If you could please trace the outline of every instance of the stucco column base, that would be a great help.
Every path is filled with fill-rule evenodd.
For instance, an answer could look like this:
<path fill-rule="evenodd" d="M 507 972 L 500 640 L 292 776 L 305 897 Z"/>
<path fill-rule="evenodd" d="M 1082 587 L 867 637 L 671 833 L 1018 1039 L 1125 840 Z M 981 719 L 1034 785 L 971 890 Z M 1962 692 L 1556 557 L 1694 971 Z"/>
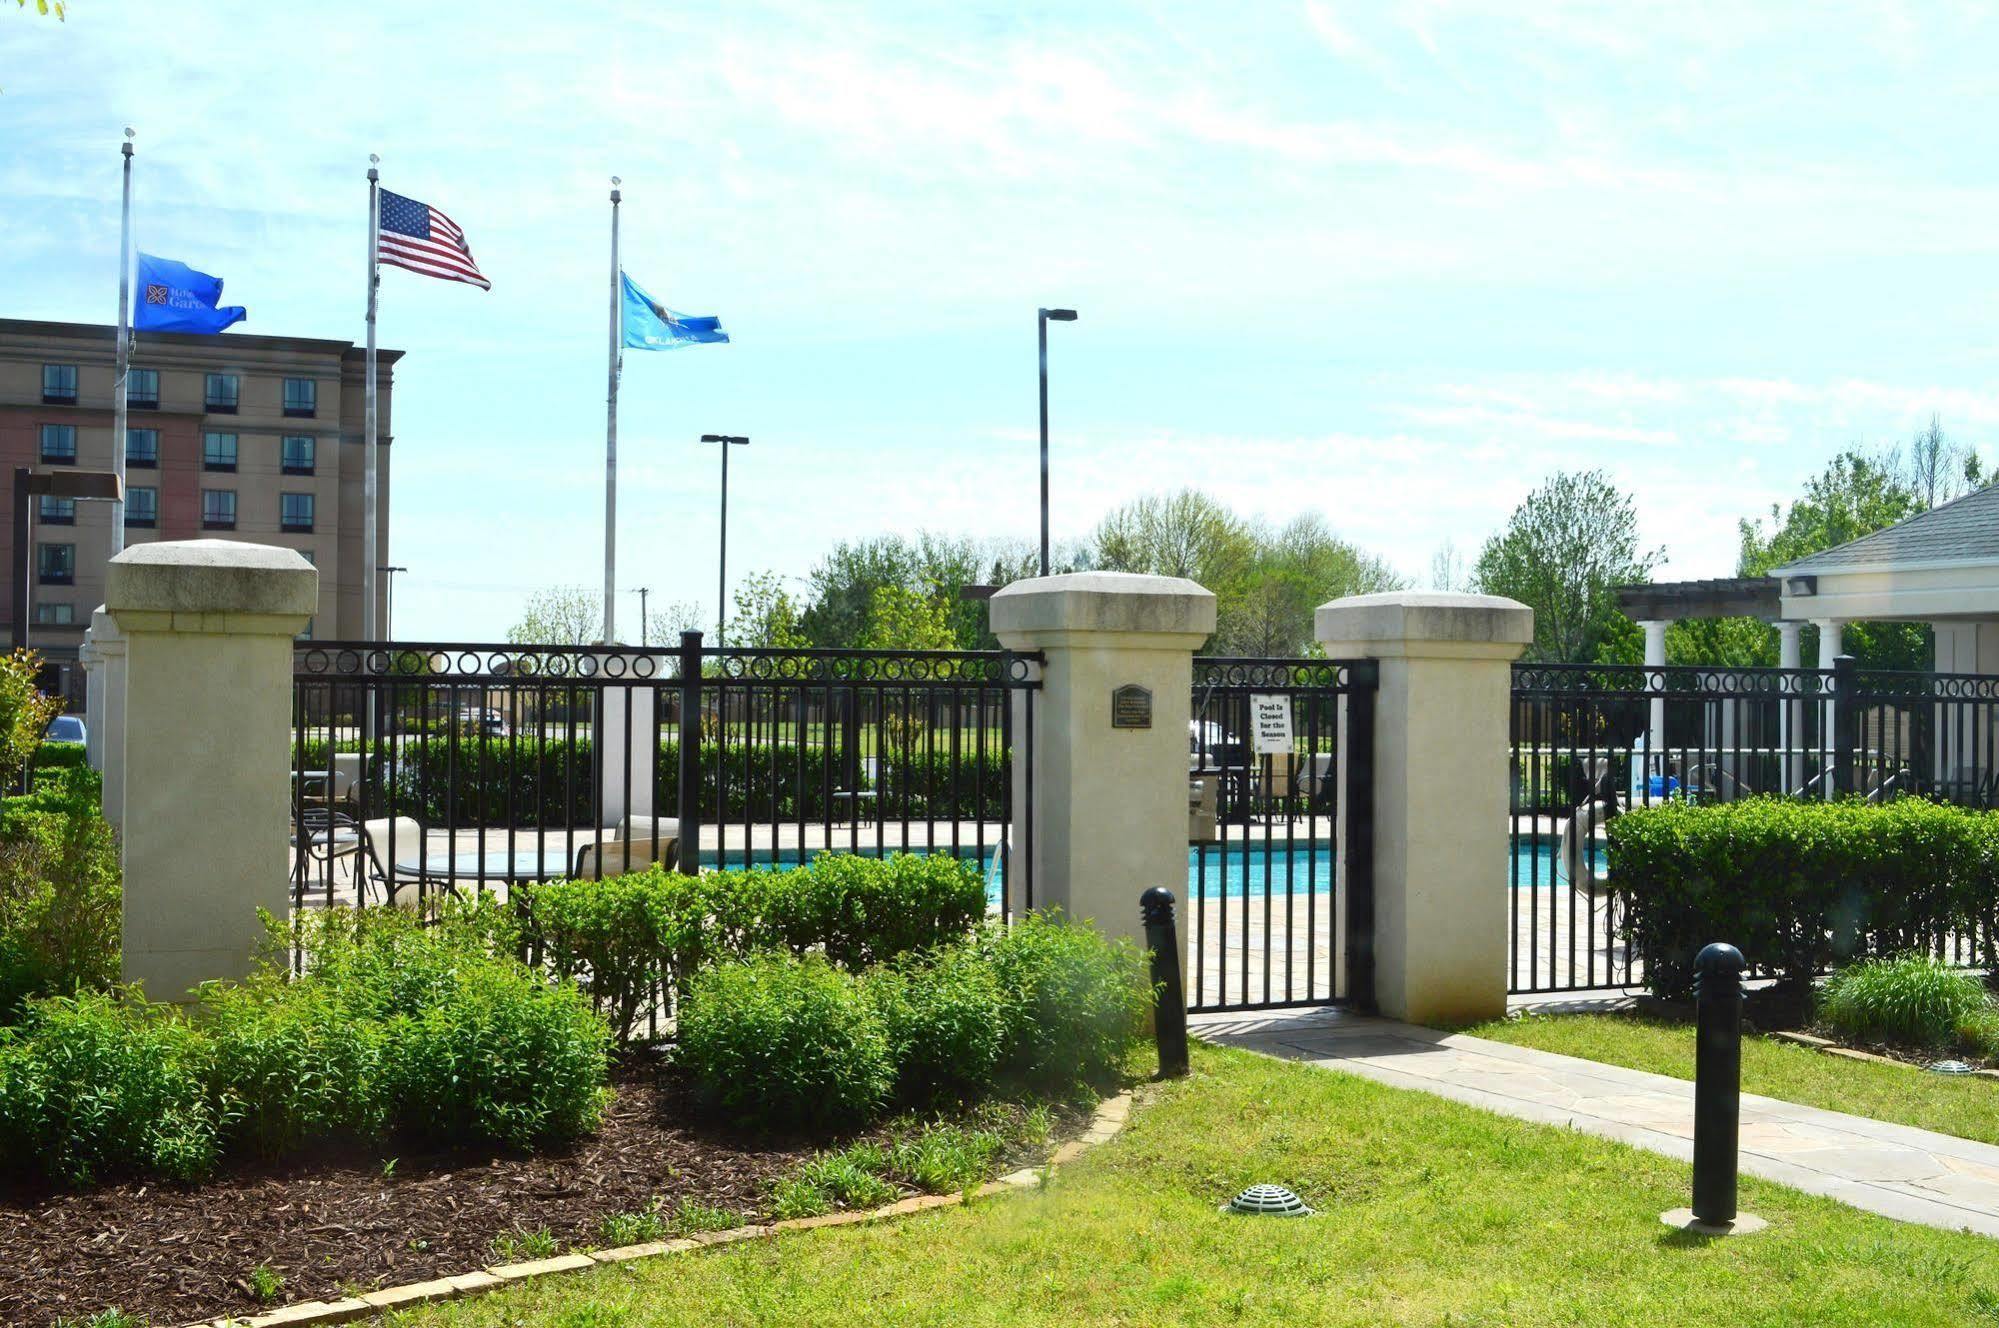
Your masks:
<path fill-rule="evenodd" d="M 1393 592 L 1336 600 L 1317 609 L 1315 634 L 1329 657 L 1378 659 L 1380 674 L 1375 713 L 1375 998 L 1383 1014 L 1417 1024 L 1465 1021 L 1502 1016 L 1506 1008 L 1508 933 L 1508 767 L 1510 667 L 1533 637 L 1533 611 L 1504 597 L 1438 592 Z"/>
<path fill-rule="evenodd" d="M 1070 917 L 1092 920 L 1103 933 L 1145 943 L 1138 899 L 1147 888 L 1164 885 L 1180 899 L 1183 949 L 1186 935 L 1188 748 L 1192 654 L 1213 632 L 1217 614 L 1213 594 L 1189 580 L 1116 573 L 1080 573 L 1015 582 L 990 599 L 991 627 L 1006 649 L 1043 653 L 1042 684 L 1033 701 L 1031 727 L 1025 695 L 1015 694 L 1012 750 L 1016 775 L 1008 850 L 1014 855 L 1010 908 L 1059 906 Z M 1149 723 L 1144 727 L 1113 726 L 1113 692 L 1129 686 L 1149 692 Z M 1023 784 L 1032 752 L 1032 825 Z M 1031 873 L 1032 898 L 1023 895 L 1024 867 Z"/>
<path fill-rule="evenodd" d="M 294 550 L 201 539 L 138 545 L 109 562 L 106 611 L 124 639 L 123 810 L 123 973 L 155 999 L 182 1000 L 198 982 L 246 976 L 260 934 L 259 907 L 283 918 L 289 914 L 288 830 L 293 641 L 318 606 L 318 572 Z"/>

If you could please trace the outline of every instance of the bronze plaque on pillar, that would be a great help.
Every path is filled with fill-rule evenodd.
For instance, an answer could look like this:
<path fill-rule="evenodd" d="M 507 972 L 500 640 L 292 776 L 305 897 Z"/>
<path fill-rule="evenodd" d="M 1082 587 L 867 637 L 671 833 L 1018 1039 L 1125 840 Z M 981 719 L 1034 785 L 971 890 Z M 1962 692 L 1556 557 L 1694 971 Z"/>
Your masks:
<path fill-rule="evenodd" d="M 1114 689 L 1112 696 L 1112 727 L 1118 729 L 1148 729 L 1152 727 L 1152 694 L 1150 690 L 1135 684 L 1127 684 Z"/>

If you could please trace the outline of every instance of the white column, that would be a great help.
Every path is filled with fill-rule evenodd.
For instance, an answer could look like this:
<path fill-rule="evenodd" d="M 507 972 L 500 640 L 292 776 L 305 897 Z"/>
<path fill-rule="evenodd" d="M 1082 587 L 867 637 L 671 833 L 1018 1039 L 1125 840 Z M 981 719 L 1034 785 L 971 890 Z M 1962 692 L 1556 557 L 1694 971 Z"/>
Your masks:
<path fill-rule="evenodd" d="M 1646 741 L 1648 775 L 1661 776 L 1667 773 L 1665 762 L 1665 699 L 1656 695 L 1650 700 Z M 1666 662 L 1666 635 L 1669 622 L 1660 620 L 1640 622 L 1644 637 L 1644 665 L 1649 670 L 1665 667 Z M 1653 681 L 1649 679 L 1646 686 L 1651 687 Z"/>
<path fill-rule="evenodd" d="M 1824 757 L 1820 763 L 1822 796 L 1831 801 L 1837 795 L 1831 771 L 1835 716 L 1833 702 L 1829 695 L 1822 705 L 1820 750 Z M 1844 619 L 1813 619 L 1818 631 L 1818 668 L 1827 671 L 1834 669 L 1836 659 L 1843 651 Z"/>
<path fill-rule="evenodd" d="M 1333 601 L 1316 611 L 1316 636 L 1329 657 L 1380 660 L 1375 713 L 1375 996 L 1383 1014 L 1416 1022 L 1473 1021 L 1505 1014 L 1508 934 L 1508 793 L 1510 666 L 1533 638 L 1533 610 L 1504 597 L 1439 592 L 1391 592 Z"/>
<path fill-rule="evenodd" d="M 1138 900 L 1145 889 L 1164 885 L 1182 900 L 1181 938 L 1191 932 L 1184 910 L 1188 869 L 1187 755 L 1192 653 L 1212 634 L 1216 619 L 1214 595 L 1189 580 L 1115 573 L 1081 573 L 1014 582 L 990 600 L 990 622 L 999 640 L 1010 650 L 1042 652 L 1044 659 L 1031 732 L 1025 722 L 1026 698 L 1016 693 L 1013 746 L 1017 779 L 1009 841 L 1011 907 L 1021 907 L 1021 887 L 1031 871 L 1034 907 L 1059 906 L 1068 916 L 1092 920 L 1104 933 L 1144 942 Z M 1032 825 L 1021 785 L 1032 744 Z"/>
<path fill-rule="evenodd" d="M 198 982 L 246 975 L 261 932 L 256 910 L 289 913 L 288 832 L 293 640 L 318 607 L 318 573 L 295 551 L 246 543 L 202 540 L 139 544 L 110 560 L 106 610 L 125 641 L 123 782 L 123 963 L 125 980 L 143 982 L 153 999 L 180 1000 Z"/>
<path fill-rule="evenodd" d="M 125 788 L 127 642 L 114 619 L 102 606 L 93 613 L 91 632 L 93 650 L 100 656 L 104 682 L 103 711 L 91 720 L 91 728 L 101 743 L 102 811 L 110 826 L 122 832 Z"/>
<path fill-rule="evenodd" d="M 78 649 L 78 662 L 85 672 L 86 764 L 101 775 L 103 769 L 102 734 L 100 726 L 104 708 L 104 688 L 103 659 L 94 646 L 90 629 L 86 630 Z"/>
<path fill-rule="evenodd" d="M 1804 781 L 1803 753 L 1800 749 L 1804 731 L 1802 701 L 1797 699 L 1795 693 L 1779 693 L 1785 698 L 1780 701 L 1779 756 L 1778 766 L 1780 787 L 1775 791 L 1787 795 L 1797 793 Z M 1801 623 L 1793 619 L 1777 622 L 1780 650 L 1779 667 L 1788 670 L 1801 669 Z"/>
<path fill-rule="evenodd" d="M 655 815 L 654 783 L 658 760 L 659 681 L 670 672 L 671 655 L 632 655 L 599 657 L 606 668 L 607 685 L 602 689 L 596 740 L 602 752 L 604 828 L 621 827 L 629 817 L 651 818 Z"/>

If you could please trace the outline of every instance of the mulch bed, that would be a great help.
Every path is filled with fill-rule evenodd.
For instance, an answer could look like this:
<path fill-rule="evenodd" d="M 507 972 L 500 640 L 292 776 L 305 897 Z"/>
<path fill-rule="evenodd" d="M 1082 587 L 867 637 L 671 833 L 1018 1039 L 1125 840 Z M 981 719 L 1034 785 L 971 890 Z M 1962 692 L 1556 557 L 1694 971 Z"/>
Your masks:
<path fill-rule="evenodd" d="M 564 1151 L 527 1157 L 499 1151 L 417 1152 L 381 1147 L 277 1165 L 237 1164 L 197 1187 L 126 1181 L 83 1192 L 0 1191 L 0 1323 L 28 1328 L 117 1306 L 164 1326 L 265 1310 L 250 1291 L 249 1273 L 262 1262 L 282 1275 L 284 1303 L 462 1273 L 496 1261 L 491 1242 L 503 1233 L 547 1229 L 562 1247 L 601 1245 L 597 1227 L 608 1214 L 644 1209 L 658 1195 L 671 1211 L 682 1197 L 741 1213 L 746 1223 L 767 1214 L 768 1182 L 814 1151 L 732 1138 L 695 1125 L 677 1077 L 653 1061 L 634 1058 L 614 1073 L 615 1100 L 599 1133 Z"/>

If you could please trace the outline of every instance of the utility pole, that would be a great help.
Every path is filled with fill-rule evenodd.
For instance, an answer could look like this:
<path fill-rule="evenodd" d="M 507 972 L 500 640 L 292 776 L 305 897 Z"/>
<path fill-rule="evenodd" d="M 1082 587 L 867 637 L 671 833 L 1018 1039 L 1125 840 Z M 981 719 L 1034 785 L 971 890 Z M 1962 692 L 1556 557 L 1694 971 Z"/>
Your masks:
<path fill-rule="evenodd" d="M 634 589 L 641 599 L 641 639 L 640 644 L 642 648 L 649 645 L 648 606 L 649 587 L 642 586 Z"/>

